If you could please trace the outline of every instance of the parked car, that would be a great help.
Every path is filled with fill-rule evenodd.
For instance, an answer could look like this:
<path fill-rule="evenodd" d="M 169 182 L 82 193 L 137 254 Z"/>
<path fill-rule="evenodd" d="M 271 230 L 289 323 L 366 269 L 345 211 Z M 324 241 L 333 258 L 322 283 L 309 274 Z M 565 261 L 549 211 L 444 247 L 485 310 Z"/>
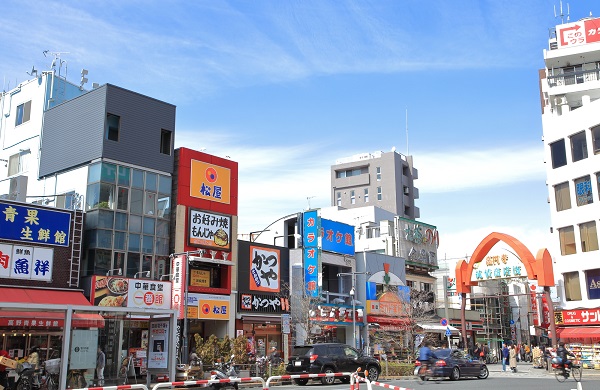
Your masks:
<path fill-rule="evenodd" d="M 344 344 L 338 343 L 320 343 L 311 345 L 301 346 L 294 347 L 290 358 L 286 367 L 286 373 L 290 375 L 347 372 L 356 372 L 359 367 L 363 373 L 368 370 L 367 378 L 372 381 L 376 381 L 381 371 L 381 367 L 378 360 L 374 358 L 364 354 L 356 349 Z M 325 377 L 314 379 L 316 380 L 320 379 L 323 384 L 333 384 L 337 377 Z M 306 385 L 309 379 L 293 379 L 297 385 Z M 342 383 L 349 383 L 350 377 L 340 377 Z"/>
<path fill-rule="evenodd" d="M 460 350 L 454 349 L 439 349 L 433 351 L 437 358 L 431 367 L 432 373 L 431 377 L 448 377 L 452 380 L 457 380 L 462 377 L 473 377 L 481 379 L 485 379 L 489 376 L 489 372 L 485 363 L 483 363 Z M 421 364 L 417 359 L 414 373 L 416 376 Z"/>

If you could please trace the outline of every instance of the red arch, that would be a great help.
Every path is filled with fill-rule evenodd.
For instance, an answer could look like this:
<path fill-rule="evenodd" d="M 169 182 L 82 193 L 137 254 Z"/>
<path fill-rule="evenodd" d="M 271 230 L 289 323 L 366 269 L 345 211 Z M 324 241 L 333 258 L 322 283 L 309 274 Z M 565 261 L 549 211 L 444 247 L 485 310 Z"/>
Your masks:
<path fill-rule="evenodd" d="M 496 243 L 503 241 L 513 249 L 524 266 L 529 280 L 538 280 L 538 285 L 546 287 L 550 287 L 555 285 L 552 262 L 551 257 L 547 249 L 540 249 L 535 256 L 518 240 L 508 234 L 493 232 L 482 240 L 473 253 L 468 263 L 464 260 L 460 260 L 456 266 L 456 285 L 457 293 L 470 293 L 472 286 L 478 285 L 478 282 L 471 281 L 474 265 L 482 261 Z"/>

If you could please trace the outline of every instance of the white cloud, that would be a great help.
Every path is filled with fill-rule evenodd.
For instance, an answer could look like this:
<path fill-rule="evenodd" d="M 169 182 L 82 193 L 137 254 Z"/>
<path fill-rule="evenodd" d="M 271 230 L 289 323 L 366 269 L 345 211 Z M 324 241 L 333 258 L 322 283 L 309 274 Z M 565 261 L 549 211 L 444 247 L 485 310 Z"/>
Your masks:
<path fill-rule="evenodd" d="M 471 188 L 495 186 L 537 179 L 546 175 L 543 159 L 543 149 L 540 145 L 536 147 L 500 147 L 488 149 L 472 150 L 458 150 L 454 149 L 443 154 L 417 153 L 415 159 L 415 166 L 419 172 L 419 178 L 415 184 L 421 192 L 438 193 L 467 190 Z"/>
<path fill-rule="evenodd" d="M 553 248 L 550 247 L 552 240 L 548 231 L 537 226 L 523 224 L 523 221 L 516 221 L 515 225 L 509 226 L 510 225 L 501 226 L 489 225 L 467 230 L 457 230 L 446 233 L 442 230 L 440 234 L 440 245 L 438 249 L 438 259 L 449 259 L 466 258 L 471 256 L 478 245 L 486 236 L 493 232 L 504 233 L 512 236 L 522 242 L 535 256 L 538 250 L 546 248 L 552 253 Z M 499 242 L 495 247 L 499 246 L 510 249 L 505 243 Z"/>

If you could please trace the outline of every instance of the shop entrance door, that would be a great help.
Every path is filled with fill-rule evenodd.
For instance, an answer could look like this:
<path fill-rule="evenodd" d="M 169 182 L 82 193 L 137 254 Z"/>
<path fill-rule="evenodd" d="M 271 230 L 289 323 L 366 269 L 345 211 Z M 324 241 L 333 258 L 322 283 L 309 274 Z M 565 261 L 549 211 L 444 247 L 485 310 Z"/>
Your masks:
<path fill-rule="evenodd" d="M 257 335 L 256 338 L 256 356 L 260 357 L 261 356 L 267 356 L 267 336 L 261 336 Z"/>

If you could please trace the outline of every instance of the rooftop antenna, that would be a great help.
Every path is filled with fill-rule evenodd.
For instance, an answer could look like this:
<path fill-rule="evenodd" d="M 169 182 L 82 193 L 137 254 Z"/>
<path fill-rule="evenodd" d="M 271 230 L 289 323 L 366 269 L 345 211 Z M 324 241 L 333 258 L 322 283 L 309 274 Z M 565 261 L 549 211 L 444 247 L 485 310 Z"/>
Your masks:
<path fill-rule="evenodd" d="M 38 77 L 36 76 L 38 76 L 37 71 L 35 68 L 35 66 L 32 66 L 32 68 L 31 72 L 25 72 L 30 76 Z"/>
<path fill-rule="evenodd" d="M 309 196 L 305 199 L 307 199 L 308 205 L 307 210 L 310 210 L 311 209 L 310 200 L 311 198 L 315 198 L 317 196 Z"/>
<path fill-rule="evenodd" d="M 406 140 L 407 150 L 406 155 L 409 156 L 409 139 L 408 122 L 408 110 L 407 107 L 405 113 L 406 117 L 406 125 L 405 123 L 406 131 Z"/>
<path fill-rule="evenodd" d="M 67 60 L 63 60 L 60 58 L 62 54 L 71 54 L 68 52 L 51 52 L 48 50 L 44 50 L 43 53 L 45 57 L 49 54 L 53 56 L 53 59 L 50 67 L 52 71 L 58 63 L 59 69 L 59 77 L 60 75 L 61 69 L 64 63 L 65 65 Z M 65 66 L 65 71 L 66 69 L 66 65 Z"/>
<path fill-rule="evenodd" d="M 564 18 L 565 14 L 563 12 L 563 5 L 562 0 L 560 0 L 560 13 L 561 14 L 557 15 L 561 17 L 561 24 L 564 24 Z M 571 21 L 570 20 L 570 10 L 569 3 L 567 3 L 567 15 L 566 13 L 567 22 Z M 554 6 L 554 14 L 555 18 L 557 17 L 556 8 L 555 4 Z"/>

